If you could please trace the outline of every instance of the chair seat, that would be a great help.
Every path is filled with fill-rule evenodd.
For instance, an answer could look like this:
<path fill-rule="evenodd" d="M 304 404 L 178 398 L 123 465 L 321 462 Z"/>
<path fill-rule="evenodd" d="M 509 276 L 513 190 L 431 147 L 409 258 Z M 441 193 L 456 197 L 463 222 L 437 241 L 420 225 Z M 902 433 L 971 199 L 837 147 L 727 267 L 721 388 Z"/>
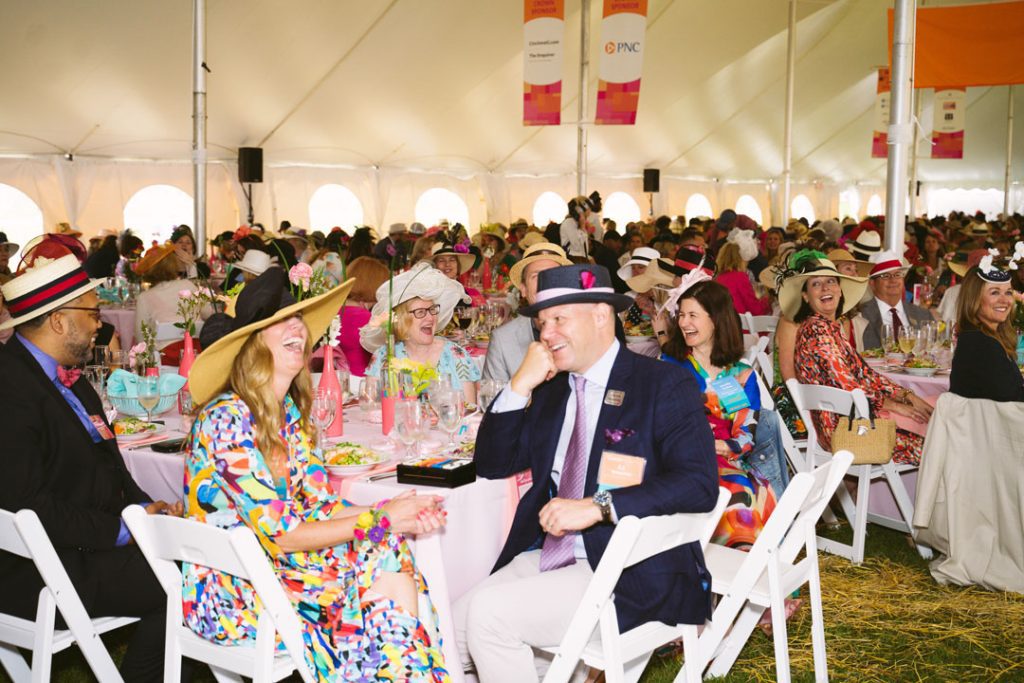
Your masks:
<path fill-rule="evenodd" d="M 0 642 L 8 643 L 24 649 L 31 649 L 36 638 L 36 633 L 38 629 L 36 622 L 5 614 L 0 613 Z M 138 618 L 126 617 L 105 617 L 90 620 L 97 634 L 102 634 L 115 629 L 135 622 Z M 54 629 L 53 636 L 53 652 L 59 652 L 74 644 L 76 640 L 70 630 L 64 629 Z"/>
<path fill-rule="evenodd" d="M 719 595 L 727 593 L 734 584 L 744 560 L 745 551 L 712 544 L 705 551 L 705 563 L 712 576 L 712 592 Z M 780 575 L 781 592 L 788 595 L 805 583 L 807 574 L 805 565 L 806 559 L 793 565 L 784 568 Z M 769 608 L 771 597 L 767 571 L 760 575 L 746 597 L 753 603 L 761 607 Z"/>
<path fill-rule="evenodd" d="M 618 645 L 624 661 L 629 661 L 649 653 L 653 649 L 657 649 L 682 637 L 682 632 L 686 625 L 679 625 L 674 627 L 658 622 L 647 622 L 632 629 L 619 637 Z M 595 629 L 594 635 L 584 649 L 581 658 L 585 664 L 596 669 L 604 669 L 605 658 L 599 629 Z M 559 654 L 560 648 L 558 646 L 539 649 L 551 654 Z"/>
<path fill-rule="evenodd" d="M 242 644 L 220 643 L 205 639 L 186 628 L 178 628 L 178 637 L 183 655 L 196 660 L 216 663 L 218 667 L 252 678 L 255 671 L 255 640 Z M 290 676 L 295 670 L 295 665 L 285 650 L 275 652 L 272 671 L 272 680 L 277 681 Z"/>

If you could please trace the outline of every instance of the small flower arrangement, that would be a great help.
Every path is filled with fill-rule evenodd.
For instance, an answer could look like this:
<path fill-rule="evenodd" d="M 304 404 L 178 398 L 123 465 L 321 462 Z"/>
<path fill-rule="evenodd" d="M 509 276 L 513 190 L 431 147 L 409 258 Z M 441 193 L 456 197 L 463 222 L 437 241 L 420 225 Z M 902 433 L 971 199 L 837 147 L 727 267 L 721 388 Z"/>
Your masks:
<path fill-rule="evenodd" d="M 321 339 L 321 343 L 326 346 L 336 349 L 338 346 L 340 341 L 341 323 L 341 318 L 339 314 L 333 318 L 328 329 Z"/>
<path fill-rule="evenodd" d="M 176 311 L 183 321 L 174 323 L 175 327 L 183 330 L 191 336 L 196 334 L 195 325 L 205 306 L 214 302 L 217 297 L 210 288 L 201 286 L 195 291 L 185 289 L 179 290 L 179 298 Z"/>
<path fill-rule="evenodd" d="M 437 369 L 433 366 L 415 361 L 408 358 L 392 359 L 390 363 L 391 369 L 409 377 L 413 392 L 417 398 L 427 389 L 432 382 L 437 380 L 439 376 Z"/>
<path fill-rule="evenodd" d="M 291 267 L 288 273 L 289 280 L 293 296 L 297 302 L 326 293 L 332 288 L 329 278 L 322 266 L 314 269 L 309 264 L 302 262 Z"/>
<path fill-rule="evenodd" d="M 144 374 L 146 369 L 157 366 L 157 362 L 156 357 L 155 326 L 148 321 L 141 322 L 141 331 L 142 341 L 136 344 L 129 349 L 128 356 L 128 362 L 130 367 L 137 370 L 138 374 Z"/>

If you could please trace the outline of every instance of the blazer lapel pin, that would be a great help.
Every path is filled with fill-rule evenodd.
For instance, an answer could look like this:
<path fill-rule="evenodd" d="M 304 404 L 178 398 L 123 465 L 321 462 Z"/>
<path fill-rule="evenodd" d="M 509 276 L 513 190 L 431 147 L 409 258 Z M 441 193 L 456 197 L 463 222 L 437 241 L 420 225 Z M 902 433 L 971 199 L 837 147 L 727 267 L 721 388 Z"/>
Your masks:
<path fill-rule="evenodd" d="M 604 404 L 614 406 L 621 406 L 624 400 L 625 392 L 618 390 L 607 390 L 604 400 Z"/>

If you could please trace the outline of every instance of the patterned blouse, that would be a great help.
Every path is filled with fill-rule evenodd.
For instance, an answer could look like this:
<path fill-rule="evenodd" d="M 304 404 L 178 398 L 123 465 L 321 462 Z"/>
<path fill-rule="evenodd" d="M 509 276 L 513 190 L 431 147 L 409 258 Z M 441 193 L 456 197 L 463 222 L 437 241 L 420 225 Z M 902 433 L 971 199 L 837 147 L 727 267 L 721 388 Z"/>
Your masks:
<path fill-rule="evenodd" d="M 437 364 L 437 370 L 440 375 L 449 375 L 453 387 L 460 388 L 463 382 L 478 382 L 481 378 L 481 372 L 466 349 L 446 339 Z M 381 366 L 386 350 L 386 346 L 382 346 L 374 353 L 371 365 L 366 369 L 366 375 L 379 377 L 381 373 Z M 404 342 L 396 342 L 394 348 L 395 358 L 399 359 L 408 357 Z"/>
<path fill-rule="evenodd" d="M 873 411 L 880 410 L 886 399 L 902 392 L 902 388 L 870 367 L 850 344 L 844 333 L 843 320 L 831 321 L 817 314 L 813 314 L 802 323 L 798 331 L 795 346 L 795 367 L 797 378 L 801 383 L 834 387 L 848 391 L 858 388 L 863 390 Z M 923 437 L 897 429 L 897 443 L 893 459 L 900 463 L 919 464 L 923 443 Z M 827 449 L 831 448 L 831 437 L 840 416 L 830 412 L 815 411 L 812 416 L 820 444 Z"/>
<path fill-rule="evenodd" d="M 345 514 L 350 504 L 333 494 L 323 463 L 308 434 L 302 430 L 300 413 L 289 395 L 284 402 L 285 425 L 280 433 L 288 448 L 289 476 L 276 481 L 262 453 L 255 447 L 253 414 L 237 394 L 223 393 L 202 409 L 193 428 L 185 475 L 185 516 L 226 529 L 245 525 L 255 533 L 301 620 L 308 664 L 320 680 L 337 681 L 416 680 L 447 681 L 438 634 L 384 596 L 369 590 L 382 571 L 412 573 L 422 600 L 438 624 L 423 578 L 403 537 L 389 533 L 380 544 L 354 541 L 319 550 L 283 552 L 276 539 L 304 522 L 322 521 Z M 187 562 L 183 567 L 183 602 L 186 625 L 199 635 L 212 641 L 254 641 L 260 606 L 249 582 Z"/>

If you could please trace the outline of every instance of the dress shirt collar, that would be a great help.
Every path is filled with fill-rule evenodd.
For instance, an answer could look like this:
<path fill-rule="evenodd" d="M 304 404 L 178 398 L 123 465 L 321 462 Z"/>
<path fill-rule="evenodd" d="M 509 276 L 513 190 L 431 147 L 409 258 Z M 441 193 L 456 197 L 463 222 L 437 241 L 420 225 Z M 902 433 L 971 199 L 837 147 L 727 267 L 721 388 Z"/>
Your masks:
<path fill-rule="evenodd" d="M 18 333 L 14 333 L 17 338 L 39 364 L 50 381 L 54 381 L 57 376 L 58 361 L 40 349 L 24 337 Z"/>
<path fill-rule="evenodd" d="M 901 318 L 906 318 L 905 311 L 904 312 L 902 297 L 895 306 L 891 306 L 879 298 L 875 298 L 879 307 L 879 310 L 883 317 L 890 315 L 889 311 L 894 308 Z"/>
<path fill-rule="evenodd" d="M 612 343 L 606 351 L 583 375 L 588 385 L 594 385 L 602 387 L 607 387 L 611 371 L 620 348 L 620 342 L 614 338 Z M 576 373 L 570 373 L 570 386 L 572 386 L 574 377 L 579 375 Z"/>

